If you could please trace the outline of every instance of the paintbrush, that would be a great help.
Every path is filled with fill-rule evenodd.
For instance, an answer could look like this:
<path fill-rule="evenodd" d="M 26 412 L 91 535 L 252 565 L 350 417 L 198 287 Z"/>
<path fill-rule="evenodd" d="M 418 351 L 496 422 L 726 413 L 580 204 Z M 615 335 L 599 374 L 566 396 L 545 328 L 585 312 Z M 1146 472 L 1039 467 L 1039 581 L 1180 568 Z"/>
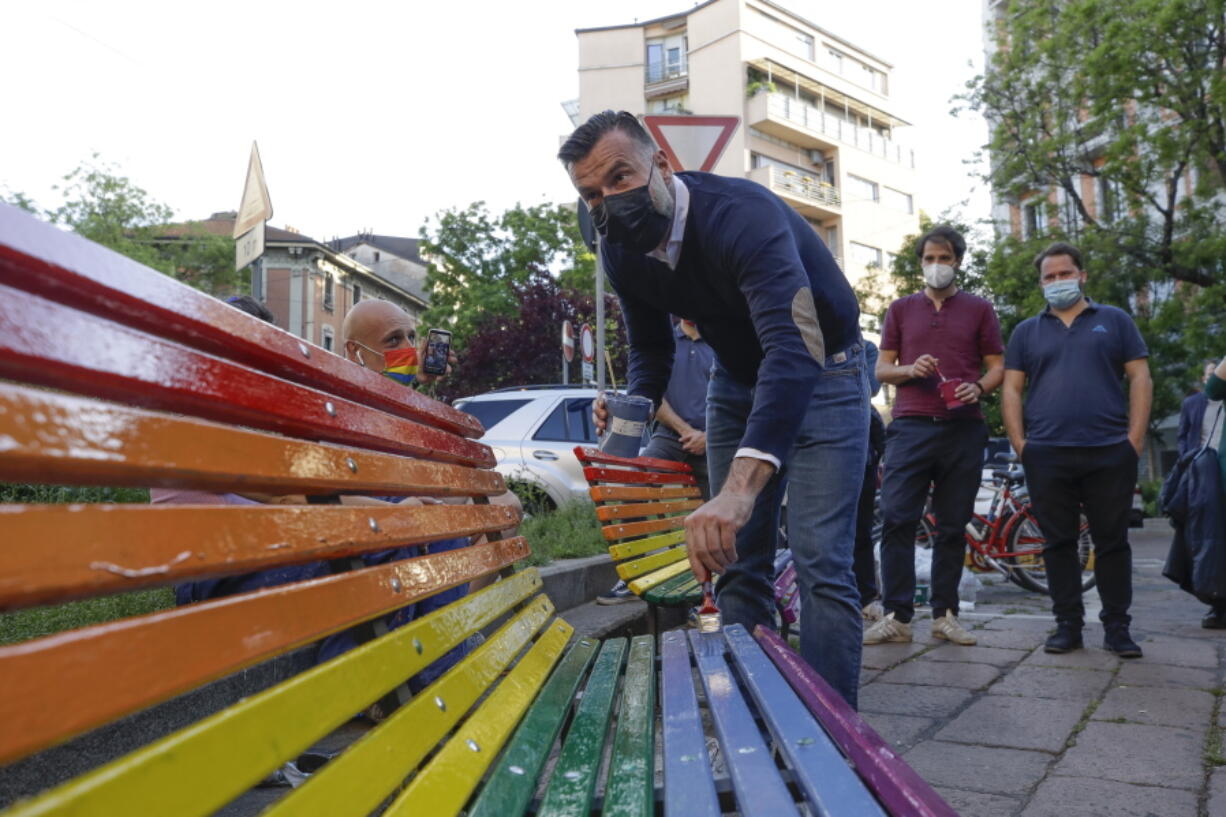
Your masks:
<path fill-rule="evenodd" d="M 703 633 L 714 633 L 720 631 L 722 624 L 721 613 L 715 603 L 713 596 L 713 585 L 710 579 L 701 583 L 703 594 L 702 605 L 698 611 L 698 630 Z"/>

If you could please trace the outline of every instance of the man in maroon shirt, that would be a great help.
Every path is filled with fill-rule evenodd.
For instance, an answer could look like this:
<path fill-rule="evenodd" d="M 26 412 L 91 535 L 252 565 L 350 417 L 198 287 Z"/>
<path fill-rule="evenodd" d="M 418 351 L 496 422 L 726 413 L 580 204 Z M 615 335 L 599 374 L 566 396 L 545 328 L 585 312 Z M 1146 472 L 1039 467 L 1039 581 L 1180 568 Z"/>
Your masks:
<path fill-rule="evenodd" d="M 958 289 L 955 279 L 967 245 L 959 232 L 942 224 L 921 237 L 917 250 L 926 283 L 924 291 L 894 301 L 887 311 L 875 376 L 882 382 L 898 386 L 892 421 L 886 432 L 885 463 L 881 492 L 883 523 L 881 565 L 884 617 L 865 631 L 864 644 L 911 641 L 915 586 L 915 533 L 931 486 L 938 533 L 933 546 L 931 592 L 933 636 L 966 646 L 977 642 L 958 622 L 958 589 L 965 553 L 964 529 L 971 515 L 980 480 L 987 431 L 977 402 L 1000 385 L 1003 378 L 1003 349 L 998 319 L 990 302 Z M 942 396 L 943 380 L 962 382 L 946 386 Z"/>

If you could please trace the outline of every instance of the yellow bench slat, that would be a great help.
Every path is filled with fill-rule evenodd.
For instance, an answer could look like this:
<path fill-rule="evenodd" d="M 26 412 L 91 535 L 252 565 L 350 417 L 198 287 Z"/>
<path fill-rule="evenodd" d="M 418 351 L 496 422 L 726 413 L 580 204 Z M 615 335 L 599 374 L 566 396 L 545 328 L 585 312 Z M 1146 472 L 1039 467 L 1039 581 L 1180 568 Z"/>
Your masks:
<path fill-rule="evenodd" d="M 330 761 L 320 772 L 265 811 L 261 817 L 335 817 L 370 814 L 409 774 L 466 713 L 548 619 L 554 608 L 548 598 L 541 595 L 500 629 L 497 634 L 337 758 Z"/>
<path fill-rule="evenodd" d="M 677 531 L 661 535 L 649 537 L 615 545 L 609 546 L 609 553 L 614 560 L 619 560 L 635 556 L 665 547 L 684 543 L 686 538 L 684 531 Z"/>
<path fill-rule="evenodd" d="M 628 584 L 629 589 L 636 595 L 640 596 L 650 589 L 690 569 L 690 564 L 688 559 L 675 562 L 666 567 L 636 579 Z"/>
<path fill-rule="evenodd" d="M 683 545 L 636 560 L 624 562 L 615 566 L 619 575 L 623 580 L 628 580 L 658 568 L 678 561 L 687 559 L 687 548 Z"/>
<path fill-rule="evenodd" d="M 534 700 L 573 633 L 573 627 L 557 618 L 484 702 L 384 813 L 385 817 L 405 817 L 427 815 L 438 817 L 456 814 L 464 805 L 529 705 Z"/>
<path fill-rule="evenodd" d="M 542 586 L 534 568 L 475 593 L 197 723 L 5 812 L 12 817 L 59 815 L 110 817 L 114 815 L 173 814 L 180 817 L 211 814 L 262 779 L 271 770 L 310 747 L 317 740 L 464 640 L 468 634 L 488 624 Z"/>

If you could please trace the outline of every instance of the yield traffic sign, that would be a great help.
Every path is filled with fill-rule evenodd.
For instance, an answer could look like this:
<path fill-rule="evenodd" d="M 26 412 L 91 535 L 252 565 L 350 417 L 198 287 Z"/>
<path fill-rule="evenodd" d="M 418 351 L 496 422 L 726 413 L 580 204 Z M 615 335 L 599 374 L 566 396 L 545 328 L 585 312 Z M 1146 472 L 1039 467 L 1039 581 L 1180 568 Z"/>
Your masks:
<path fill-rule="evenodd" d="M 740 116 L 645 115 L 642 120 L 644 125 L 664 152 L 675 171 L 690 170 L 710 171 L 719 159 L 740 122 Z"/>

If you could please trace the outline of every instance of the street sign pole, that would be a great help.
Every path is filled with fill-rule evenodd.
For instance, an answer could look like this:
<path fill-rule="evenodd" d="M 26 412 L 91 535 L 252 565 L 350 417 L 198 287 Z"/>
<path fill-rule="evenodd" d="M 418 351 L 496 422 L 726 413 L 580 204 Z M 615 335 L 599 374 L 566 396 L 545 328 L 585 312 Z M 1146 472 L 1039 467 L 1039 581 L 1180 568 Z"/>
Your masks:
<path fill-rule="evenodd" d="M 605 368 L 603 364 L 605 352 L 605 319 L 604 296 L 604 279 L 602 249 L 603 242 L 598 236 L 596 243 L 596 261 L 595 282 L 596 304 L 596 352 L 595 359 L 597 363 L 596 367 L 598 392 L 604 392 L 606 383 L 605 378 Z"/>

